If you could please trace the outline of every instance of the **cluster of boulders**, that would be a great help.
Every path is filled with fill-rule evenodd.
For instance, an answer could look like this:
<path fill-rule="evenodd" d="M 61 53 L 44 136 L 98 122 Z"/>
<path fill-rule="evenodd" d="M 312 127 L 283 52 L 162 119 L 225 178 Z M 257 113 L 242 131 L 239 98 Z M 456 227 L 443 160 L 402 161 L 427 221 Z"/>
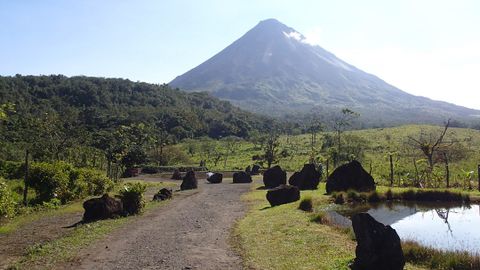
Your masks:
<path fill-rule="evenodd" d="M 107 219 L 124 216 L 123 205 L 121 201 L 111 197 L 107 194 L 105 194 L 99 198 L 93 198 L 88 200 L 83 203 L 83 207 L 85 210 L 83 217 L 83 222 L 89 222 L 98 220 Z"/>
<path fill-rule="evenodd" d="M 120 217 L 138 214 L 143 207 L 143 201 L 135 196 L 123 196 L 120 200 L 109 196 L 109 194 L 104 194 L 102 197 L 89 199 L 82 204 L 85 211 L 83 217 L 83 222 L 89 222 Z M 153 200 L 160 201 L 171 199 L 173 195 L 172 189 L 162 188 L 154 195 Z"/>
<path fill-rule="evenodd" d="M 300 172 L 295 172 L 289 179 L 289 185 L 286 184 L 287 180 L 287 173 L 278 165 L 266 170 L 263 175 L 263 180 L 265 188 L 269 189 L 266 195 L 268 201 L 270 202 L 271 206 L 276 206 L 282 204 L 290 203 L 300 199 L 300 190 L 317 189 L 321 177 L 321 173 L 316 168 L 314 164 L 306 164 Z"/>
<path fill-rule="evenodd" d="M 317 189 L 319 182 L 320 182 L 321 174 L 314 164 L 305 164 L 301 171 L 299 172 L 295 172 L 289 179 L 289 184 L 297 187 L 301 190 L 312 190 Z"/>

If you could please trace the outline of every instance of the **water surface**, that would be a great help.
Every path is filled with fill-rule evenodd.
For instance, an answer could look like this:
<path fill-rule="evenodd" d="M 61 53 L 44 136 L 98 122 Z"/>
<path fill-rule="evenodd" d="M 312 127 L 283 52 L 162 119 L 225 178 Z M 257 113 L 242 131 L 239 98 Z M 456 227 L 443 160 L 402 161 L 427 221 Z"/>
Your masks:
<path fill-rule="evenodd" d="M 480 205 L 474 205 L 465 206 L 459 205 L 446 204 L 386 203 L 382 203 L 373 205 L 360 205 L 353 208 L 344 209 L 337 211 L 343 216 L 349 217 L 355 213 L 366 212 L 383 224 L 390 225 L 395 229 L 402 240 L 413 240 L 423 245 L 445 250 L 467 251 L 473 254 L 480 254 Z M 338 222 L 345 223 L 341 216 L 337 215 L 334 219 Z"/>

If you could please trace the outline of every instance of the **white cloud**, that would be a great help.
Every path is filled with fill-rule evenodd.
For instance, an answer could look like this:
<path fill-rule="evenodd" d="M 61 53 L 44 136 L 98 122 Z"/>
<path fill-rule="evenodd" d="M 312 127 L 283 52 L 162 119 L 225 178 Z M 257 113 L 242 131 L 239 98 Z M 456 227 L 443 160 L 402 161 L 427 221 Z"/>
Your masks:
<path fill-rule="evenodd" d="M 283 32 L 286 37 L 289 38 L 294 39 L 298 41 L 303 42 L 304 39 L 305 41 L 305 37 L 300 33 L 293 31 L 289 33 Z"/>
<path fill-rule="evenodd" d="M 305 40 L 304 42 L 309 44 L 312 45 L 316 45 L 321 46 L 321 44 L 322 38 L 321 40 L 322 33 L 323 31 L 321 27 L 315 27 L 310 29 L 305 32 Z"/>

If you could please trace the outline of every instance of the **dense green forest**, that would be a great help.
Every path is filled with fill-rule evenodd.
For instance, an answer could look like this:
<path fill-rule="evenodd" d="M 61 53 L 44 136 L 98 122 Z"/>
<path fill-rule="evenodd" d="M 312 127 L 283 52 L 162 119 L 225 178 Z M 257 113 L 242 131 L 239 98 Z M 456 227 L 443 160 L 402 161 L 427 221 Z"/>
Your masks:
<path fill-rule="evenodd" d="M 44 161 L 57 160 L 67 160 L 80 153 L 75 149 L 80 146 L 85 149 L 81 153 L 102 151 L 110 161 L 123 158 L 127 155 L 126 151 L 137 151 L 145 146 L 161 146 L 179 141 L 185 138 L 193 138 L 203 136 L 218 138 L 230 136 L 247 137 L 250 132 L 267 130 L 272 121 L 265 117 L 261 117 L 241 110 L 224 101 L 219 100 L 204 93 L 185 93 L 165 85 L 159 85 L 137 82 L 121 79 L 111 79 L 79 76 L 70 78 L 62 75 L 42 76 L 24 76 L 19 75 L 12 77 L 0 77 L 0 103 L 5 114 L 1 127 L 2 145 L 0 157 L 5 160 L 22 160 L 23 152 L 18 149 L 29 149 L 34 160 Z"/>

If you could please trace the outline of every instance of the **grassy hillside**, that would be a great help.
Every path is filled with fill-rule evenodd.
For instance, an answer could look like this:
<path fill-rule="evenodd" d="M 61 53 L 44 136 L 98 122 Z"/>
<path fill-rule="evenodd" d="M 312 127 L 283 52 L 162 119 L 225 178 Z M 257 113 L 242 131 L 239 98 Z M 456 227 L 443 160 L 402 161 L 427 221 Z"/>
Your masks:
<path fill-rule="evenodd" d="M 360 145 L 358 148 L 364 153 L 358 157 L 367 171 L 370 171 L 377 181 L 385 184 L 389 182 L 389 154 L 392 154 L 395 176 L 394 174 L 395 184 L 408 184 L 416 177 L 421 177 L 427 167 L 427 161 L 418 148 L 412 147 L 409 137 L 418 138 L 422 132 L 426 136 L 436 136 L 443 129 L 437 126 L 417 125 L 410 125 L 392 128 L 372 129 L 345 132 L 343 136 Z M 456 187 L 465 187 L 469 184 L 465 180 L 470 178 L 473 182 L 477 176 L 477 165 L 480 161 L 480 131 L 471 129 L 449 128 L 444 141 L 451 142 L 454 149 L 450 162 L 451 183 L 455 183 Z M 180 145 L 181 148 L 190 153 L 191 159 L 198 164 L 202 159 L 207 160 L 207 167 L 212 170 L 243 169 L 248 165 L 254 163 L 251 157 L 260 155 L 264 152 L 259 146 L 249 141 L 242 140 L 237 142 L 233 148 L 222 141 L 216 142 L 217 151 L 224 153 L 230 152 L 225 163 L 225 153 L 215 167 L 213 156 L 208 156 L 202 148 L 202 141 L 191 141 Z M 285 169 L 291 171 L 298 170 L 309 161 L 311 151 L 310 135 L 299 135 L 297 136 L 284 136 L 280 137 L 279 156 L 279 164 Z M 326 139 L 332 133 L 319 133 L 315 148 L 318 149 L 316 157 L 325 165 L 328 154 L 328 149 Z M 431 178 L 435 180 L 432 184 L 442 185 L 445 173 L 445 169 L 443 161 L 438 161 Z M 329 172 L 333 170 L 331 162 Z"/>

